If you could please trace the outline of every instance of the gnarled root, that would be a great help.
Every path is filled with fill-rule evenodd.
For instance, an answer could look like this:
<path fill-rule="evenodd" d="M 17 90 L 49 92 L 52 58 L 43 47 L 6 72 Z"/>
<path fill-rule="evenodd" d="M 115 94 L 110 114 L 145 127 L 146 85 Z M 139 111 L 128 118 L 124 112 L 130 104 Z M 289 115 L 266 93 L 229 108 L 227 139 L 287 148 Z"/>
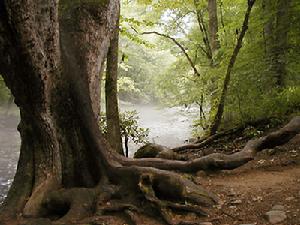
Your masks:
<path fill-rule="evenodd" d="M 95 201 L 97 193 L 96 189 L 78 188 L 73 188 L 71 189 L 63 189 L 50 193 L 46 198 L 43 203 L 46 210 L 47 208 L 48 215 L 46 216 L 52 217 L 56 219 L 55 217 L 62 217 L 56 222 L 64 222 L 69 221 L 67 222 L 77 221 L 86 217 L 92 215 L 95 208 Z"/>
<path fill-rule="evenodd" d="M 117 215 L 130 221 L 131 224 L 139 224 L 136 220 L 136 216 L 143 215 L 162 219 L 165 223 L 173 225 L 178 224 L 171 219 L 173 215 L 179 212 L 186 213 L 192 213 L 198 216 L 207 216 L 205 208 L 213 206 L 217 201 L 216 197 L 214 196 L 183 176 L 172 172 L 160 170 L 154 168 L 132 167 L 118 167 L 114 169 L 114 177 L 121 182 L 116 184 L 114 180 L 110 181 L 116 185 L 101 184 L 94 188 L 82 188 L 60 189 L 49 194 L 43 201 L 43 207 L 47 213 L 46 217 L 50 218 L 56 224 L 75 224 L 87 217 L 95 216 Z M 191 224 L 187 220 L 185 224 Z"/>
<path fill-rule="evenodd" d="M 202 208 L 196 205 L 186 202 L 180 203 L 176 203 L 166 200 L 162 200 L 157 197 L 154 189 L 153 188 L 154 182 L 153 177 L 149 174 L 145 174 L 140 177 L 139 187 L 141 191 L 144 195 L 147 200 L 154 205 L 155 208 L 159 210 L 160 214 L 166 223 L 172 225 L 179 224 L 172 220 L 172 215 L 171 217 L 170 209 L 173 209 L 196 213 L 201 216 L 206 216 L 207 214 Z"/>
<path fill-rule="evenodd" d="M 267 148 L 272 148 L 286 143 L 298 134 L 300 133 L 300 116 L 293 118 L 289 123 L 277 131 L 271 133 L 263 137 L 254 140 L 250 140 L 242 150 L 233 154 L 229 155 L 218 153 L 216 153 L 186 162 L 173 160 L 156 159 L 123 159 L 121 162 L 123 166 L 134 166 L 153 167 L 164 170 L 172 170 L 184 172 L 196 172 L 200 170 L 231 170 L 239 167 L 254 159 L 255 155 L 260 151 Z"/>
<path fill-rule="evenodd" d="M 143 207 L 141 208 L 139 204 L 135 207 L 131 205 L 119 205 L 124 211 L 125 207 L 130 212 L 135 212 L 147 214 L 155 217 L 159 216 L 168 224 L 174 225 L 179 223 L 172 221 L 172 215 L 176 214 L 178 211 L 186 213 L 190 212 L 198 215 L 199 216 L 206 216 L 207 214 L 205 208 L 213 206 L 217 203 L 217 198 L 212 194 L 208 192 L 181 175 L 172 172 L 160 170 L 154 168 L 132 167 L 123 167 L 117 172 L 123 175 L 123 178 L 128 176 L 127 182 L 128 180 L 134 184 L 135 194 L 136 201 L 130 201 L 134 204 L 137 202 L 143 202 Z M 128 202 L 128 199 L 123 199 L 127 202 Z M 111 206 L 107 208 L 111 210 Z M 112 209 L 116 209 L 115 205 Z M 187 221 L 186 224 L 190 224 Z"/>

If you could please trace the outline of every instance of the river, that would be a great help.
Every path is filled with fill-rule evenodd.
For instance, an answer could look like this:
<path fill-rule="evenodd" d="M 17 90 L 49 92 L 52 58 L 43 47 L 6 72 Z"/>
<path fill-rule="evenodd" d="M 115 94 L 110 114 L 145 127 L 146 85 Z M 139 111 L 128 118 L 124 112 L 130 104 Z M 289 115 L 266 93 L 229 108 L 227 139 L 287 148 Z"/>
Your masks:
<path fill-rule="evenodd" d="M 139 121 L 139 126 L 150 129 L 149 138 L 150 142 L 167 146 L 174 147 L 183 144 L 191 135 L 191 127 L 193 119 L 197 117 L 197 110 L 194 108 L 186 109 L 181 107 L 163 108 L 151 105 L 136 105 L 121 103 L 121 111 L 133 110 L 137 110 L 140 118 Z M 21 142 L 19 134 L 17 130 L 17 126 L 19 119 L 15 111 L 9 116 L 0 115 L 0 194 L 0 204 L 6 196 L 9 187 L 11 184 L 17 167 L 17 163 L 19 156 L 19 150 Z M 129 157 L 132 157 L 134 153 L 140 146 L 130 142 L 129 146 L 130 150 Z"/>

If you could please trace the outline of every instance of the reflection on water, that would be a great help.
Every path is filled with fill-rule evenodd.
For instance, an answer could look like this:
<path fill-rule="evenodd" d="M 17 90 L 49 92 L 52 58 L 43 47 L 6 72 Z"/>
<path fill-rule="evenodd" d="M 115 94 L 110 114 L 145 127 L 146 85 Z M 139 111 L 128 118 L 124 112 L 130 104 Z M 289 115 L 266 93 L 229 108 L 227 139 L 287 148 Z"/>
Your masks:
<path fill-rule="evenodd" d="M 168 108 L 158 108 L 154 106 L 139 106 L 121 103 L 121 111 L 130 110 L 137 110 L 140 118 L 139 123 L 140 126 L 146 128 L 150 128 L 149 138 L 151 142 L 171 147 L 174 147 L 183 144 L 185 140 L 189 138 L 191 129 L 192 120 L 197 116 L 197 109 L 186 109 L 178 107 Z M 0 114 L 0 189 L 0 203 L 2 202 L 11 184 L 16 170 L 20 146 L 20 137 L 17 131 L 17 125 L 19 121 L 19 116 L 5 116 Z M 130 143 L 130 157 L 132 157 L 134 153 L 139 147 L 133 143 Z"/>

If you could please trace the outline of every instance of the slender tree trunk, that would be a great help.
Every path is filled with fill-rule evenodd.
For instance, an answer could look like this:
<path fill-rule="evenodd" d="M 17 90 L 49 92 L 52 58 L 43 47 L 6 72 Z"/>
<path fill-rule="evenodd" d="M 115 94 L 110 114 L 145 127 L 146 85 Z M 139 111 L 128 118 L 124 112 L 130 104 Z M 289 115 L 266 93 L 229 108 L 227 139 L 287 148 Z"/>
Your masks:
<path fill-rule="evenodd" d="M 271 65 L 271 61 L 272 47 L 274 43 L 274 36 L 273 38 L 274 32 L 274 22 L 275 18 L 273 14 L 274 12 L 273 7 L 274 3 L 273 1 L 273 5 L 271 0 L 263 0 L 262 4 L 263 12 L 263 16 L 265 21 L 263 35 L 264 33 L 265 46 L 265 50 L 267 58 L 267 62 Z"/>
<path fill-rule="evenodd" d="M 212 52 L 213 53 L 217 50 L 219 49 L 220 45 L 218 38 L 218 23 L 217 4 L 217 0 L 208 0 L 208 6 L 209 24 L 209 32 L 210 44 Z"/>
<path fill-rule="evenodd" d="M 125 135 L 125 142 L 124 140 L 125 146 L 125 153 L 126 151 L 125 156 L 128 157 L 129 155 L 129 150 L 128 141 L 129 143 L 128 135 Z"/>
<path fill-rule="evenodd" d="M 124 155 L 122 144 L 122 139 L 120 129 L 120 120 L 119 115 L 117 82 L 118 74 L 118 61 L 119 39 L 119 22 L 116 28 L 115 27 L 114 36 L 111 41 L 107 57 L 107 64 L 106 81 L 105 85 L 106 105 L 107 130 L 107 139 L 112 148 L 116 150 L 120 154 Z"/>
<path fill-rule="evenodd" d="M 242 26 L 242 30 L 238 38 L 237 43 L 235 47 L 232 55 L 229 62 L 223 85 L 223 87 L 219 101 L 217 106 L 217 110 L 215 115 L 214 116 L 210 129 L 210 135 L 214 135 L 218 130 L 219 126 L 220 126 L 224 110 L 226 97 L 227 96 L 228 88 L 230 83 L 231 73 L 237 58 L 239 52 L 242 47 L 242 45 L 243 39 L 248 29 L 248 25 L 251 12 L 253 6 L 255 2 L 255 0 L 249 0 L 248 3 L 248 7 L 245 16 L 244 21 Z"/>

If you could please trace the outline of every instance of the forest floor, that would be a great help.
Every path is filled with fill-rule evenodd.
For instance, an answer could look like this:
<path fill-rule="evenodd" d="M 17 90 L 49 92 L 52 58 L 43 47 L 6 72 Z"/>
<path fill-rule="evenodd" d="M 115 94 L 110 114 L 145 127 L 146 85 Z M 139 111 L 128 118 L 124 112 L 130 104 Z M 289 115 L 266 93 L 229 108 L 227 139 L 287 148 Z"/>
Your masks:
<path fill-rule="evenodd" d="M 279 207 L 287 217 L 283 222 L 276 224 L 281 225 L 300 225 L 300 133 L 286 144 L 272 149 L 266 149 L 259 153 L 254 160 L 239 168 L 231 171 L 217 171 L 205 172 L 201 171 L 196 174 L 182 174 L 185 176 L 217 195 L 220 204 L 213 208 L 208 210 L 209 216 L 207 217 L 199 218 L 192 214 L 184 217 L 196 222 L 206 222 L 205 225 L 266 225 L 271 224 L 265 216 L 275 206 Z M 234 135 L 224 137 L 208 146 L 200 150 L 191 150 L 184 153 L 190 158 L 194 158 L 215 152 L 224 152 L 229 154 L 240 150 L 251 137 L 245 138 L 245 134 L 239 133 Z M 89 218 L 77 224 L 110 225 L 131 225 L 130 219 L 122 214 L 118 214 Z M 161 225 L 161 221 L 142 215 L 135 214 L 134 219 L 138 225 Z M 43 221 L 36 220 L 32 223 L 23 223 L 22 218 L 19 222 L 10 224 L 48 224 Z M 180 222 L 183 217 L 179 217 L 173 216 L 174 222 Z"/>
<path fill-rule="evenodd" d="M 285 145 L 276 148 L 271 150 L 266 150 L 258 154 L 255 160 L 239 168 L 232 171 L 223 171 L 216 173 L 199 173 L 194 177 L 195 181 L 218 195 L 221 204 L 209 212 L 211 216 L 204 221 L 209 221 L 214 225 L 218 225 L 253 224 L 257 225 L 270 224 L 264 215 L 275 206 L 279 205 L 284 207 L 283 211 L 286 213 L 287 219 L 278 224 L 287 225 L 300 225 L 300 135 L 298 135 Z"/>
<path fill-rule="evenodd" d="M 287 217 L 283 222 L 275 224 L 284 225 L 300 225 L 300 134 L 285 145 L 271 149 L 267 149 L 259 153 L 254 160 L 239 168 L 231 171 L 209 172 L 199 172 L 193 175 L 185 175 L 196 183 L 204 187 L 217 195 L 219 199 L 219 205 L 209 211 L 209 217 L 198 218 L 191 215 L 189 218 L 198 222 L 206 222 L 205 225 L 265 225 L 272 224 L 267 219 L 265 215 L 267 212 L 271 211 L 274 206 L 279 206 Z M 160 224 L 159 222 L 141 215 L 134 217 L 138 225 L 153 225 Z M 121 225 L 128 224 L 125 219 L 116 220 L 116 218 L 107 217 L 107 218 L 96 224 L 109 225 Z M 225 152 L 238 151 L 233 146 L 237 147 L 233 138 L 230 138 L 230 143 Z M 216 149 L 218 145 L 211 145 L 203 150 Z M 191 158 L 196 157 L 198 151 L 188 153 Z M 174 216 L 174 222 L 179 222 L 183 218 Z M 248 141 L 244 139 L 243 141 L 238 141 L 241 148 L 243 142 Z M 229 139 L 225 141 L 229 144 Z M 222 146 L 225 146 L 223 141 Z"/>
<path fill-rule="evenodd" d="M 286 217 L 285 221 L 275 224 L 284 225 L 300 225 L 300 133 L 286 144 L 272 149 L 267 149 L 257 154 L 256 159 L 241 167 L 232 171 L 206 172 L 201 171 L 194 175 L 184 174 L 183 175 L 217 195 L 219 200 L 219 205 L 208 211 L 209 217 L 198 218 L 192 215 L 184 216 L 185 220 L 187 217 L 190 221 L 201 222 L 206 225 L 266 225 L 271 224 L 266 217 L 266 213 L 271 211 L 274 206 L 280 209 Z M 195 158 L 200 156 L 214 152 L 221 152 L 232 153 L 241 149 L 250 138 L 246 138 L 240 133 L 235 135 L 225 137 L 206 147 L 200 150 L 192 150 L 185 152 L 190 158 Z M 117 225 L 132 224 L 125 219 L 119 219 L 108 217 L 104 220 L 103 217 L 95 224 L 108 225 Z M 137 225 L 155 225 L 161 223 L 142 215 L 136 215 L 135 220 Z M 176 223 L 181 221 L 183 217 L 178 217 L 174 216 L 172 220 Z M 270 128 L 269 130 L 263 133 L 270 133 Z"/>
<path fill-rule="evenodd" d="M 260 225 L 271 224 L 266 217 L 266 213 L 272 210 L 274 206 L 280 207 L 287 217 L 284 221 L 277 224 L 286 225 L 300 225 L 300 133 L 287 143 L 285 145 L 279 146 L 273 149 L 266 149 L 259 153 L 254 160 L 239 168 L 231 171 L 208 172 L 200 172 L 194 177 L 194 181 L 198 184 L 200 184 L 217 195 L 220 201 L 218 206 L 210 212 L 210 217 L 205 220 L 210 222 L 214 225 L 230 225 L 251 224 Z M 207 155 L 213 152 L 220 152 L 233 153 L 240 150 L 250 138 L 244 136 L 243 132 L 225 137 L 208 146 L 200 151 L 196 151 L 188 153 L 190 158 L 196 158 L 205 151 Z M 277 129 L 277 127 L 270 129 L 262 129 L 261 135 Z"/>

